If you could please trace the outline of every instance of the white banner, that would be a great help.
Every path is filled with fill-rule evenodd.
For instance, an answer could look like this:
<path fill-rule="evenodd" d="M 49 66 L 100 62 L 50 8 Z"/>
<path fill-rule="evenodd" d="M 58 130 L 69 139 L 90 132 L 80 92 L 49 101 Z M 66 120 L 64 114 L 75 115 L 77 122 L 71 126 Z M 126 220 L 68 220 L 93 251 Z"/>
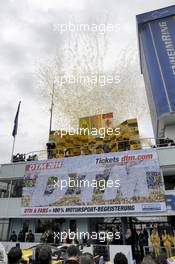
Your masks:
<path fill-rule="evenodd" d="M 156 212 L 165 210 L 164 189 L 156 149 L 149 149 L 145 150 L 140 150 L 111 153 L 96 155 L 81 156 L 43 161 L 38 161 L 28 162 L 25 169 L 24 184 L 22 202 L 22 214 L 29 215 L 66 215 L 70 214 L 79 215 L 83 213 L 89 215 L 95 214 L 105 215 L 121 213 L 144 212 Z"/>

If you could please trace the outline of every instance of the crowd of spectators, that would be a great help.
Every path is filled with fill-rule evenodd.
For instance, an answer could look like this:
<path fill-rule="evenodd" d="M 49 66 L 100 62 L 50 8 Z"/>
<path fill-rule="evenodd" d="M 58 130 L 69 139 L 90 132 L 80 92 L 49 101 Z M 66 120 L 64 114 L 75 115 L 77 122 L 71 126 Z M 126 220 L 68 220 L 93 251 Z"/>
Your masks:
<path fill-rule="evenodd" d="M 104 260 L 103 256 L 97 255 L 99 256 L 94 256 L 90 253 L 89 252 L 81 253 L 78 247 L 74 245 L 72 245 L 68 247 L 66 252 L 66 256 L 62 263 L 67 264 L 111 264 L 112 262 L 115 264 L 127 264 L 129 263 L 127 258 L 124 254 L 120 252 L 115 254 L 114 258 L 113 260 L 107 259 Z M 0 245 L 0 263 L 7 264 L 27 264 L 27 261 L 23 259 L 23 255 L 22 250 L 18 247 L 12 247 L 6 255 L 6 253 L 1 243 Z M 34 264 L 52 264 L 52 250 L 50 246 L 46 244 L 47 245 L 38 245 L 32 257 L 32 259 L 30 259 L 29 263 Z M 148 255 L 146 256 L 145 256 L 140 264 L 166 264 L 167 262 L 166 258 L 162 256 L 161 256 L 157 258 L 152 258 L 152 257 Z"/>
<path fill-rule="evenodd" d="M 12 162 L 14 163 L 18 162 L 33 161 L 38 160 L 38 156 L 36 154 L 32 155 L 30 155 L 26 157 L 26 154 L 22 154 L 18 153 L 15 155 L 13 155 L 13 159 Z"/>
<path fill-rule="evenodd" d="M 146 228 L 138 230 L 134 229 L 127 229 L 125 234 L 120 233 L 120 237 L 116 239 L 113 235 L 113 240 L 109 240 L 105 235 L 97 238 L 97 240 L 90 240 L 87 236 L 83 237 L 82 241 L 78 240 L 76 234 L 73 240 L 71 236 L 70 238 L 66 230 L 61 234 L 66 236 L 64 237 L 58 236 L 54 234 L 59 234 L 59 230 L 56 228 L 57 232 L 50 228 L 43 232 L 40 239 L 41 243 L 62 245 L 60 244 L 81 244 L 85 246 L 88 246 L 92 244 L 109 245 L 130 245 L 132 250 L 133 257 L 137 260 L 142 260 L 145 254 L 150 252 L 149 251 L 150 244 L 153 250 L 154 255 L 157 257 L 161 255 L 161 250 L 163 247 L 163 252 L 165 251 L 167 257 L 171 257 L 171 252 L 175 247 L 175 230 L 174 228 L 171 234 L 166 228 L 158 232 L 156 228 L 151 229 L 149 234 Z M 17 236 L 14 230 L 10 237 L 10 241 L 15 242 L 35 242 L 35 236 L 30 229 L 28 233 L 26 233 L 21 229 Z M 118 228 L 114 232 L 114 234 L 119 230 Z"/>
<path fill-rule="evenodd" d="M 157 142 L 157 146 L 160 147 L 175 146 L 175 144 L 174 140 L 167 137 L 168 138 L 162 139 L 158 139 Z"/>
<path fill-rule="evenodd" d="M 128 264 L 129 262 L 126 255 L 120 252 L 115 254 L 115 256 L 113 260 L 108 259 L 104 259 L 103 256 L 94 256 L 90 253 L 89 252 L 81 253 L 78 247 L 74 245 L 72 245 L 68 247 L 66 252 L 65 259 L 62 260 L 64 264 L 111 264 L 112 262 L 115 264 Z M 22 250 L 18 247 L 12 247 L 6 255 L 6 253 L 4 248 L 2 244 L 0 242 L 0 263 L 7 264 L 27 264 L 27 261 L 23 259 L 23 255 Z M 52 250 L 50 246 L 46 244 L 47 245 L 38 245 L 32 257 L 29 261 L 29 264 L 52 264 Z M 165 256 L 160 256 L 156 258 L 154 258 L 150 255 L 146 255 L 140 263 L 141 264 L 167 264 L 167 260 Z"/>
<path fill-rule="evenodd" d="M 40 239 L 40 243 L 61 245 L 64 244 L 70 244 L 86 246 L 90 246 L 91 244 L 98 245 L 130 245 L 131 247 L 133 258 L 138 262 L 142 261 L 145 255 L 149 254 L 152 252 L 155 257 L 159 257 L 163 254 L 168 258 L 172 256 L 175 251 L 175 227 L 172 231 L 164 227 L 159 230 L 155 226 L 147 232 L 146 228 L 137 230 L 135 228 L 131 229 L 127 229 L 125 234 L 120 233 L 120 237 L 117 239 L 113 238 L 113 240 L 109 240 L 105 235 L 107 231 L 103 232 L 105 237 L 98 238 L 95 240 L 89 239 L 86 235 L 82 240 L 78 240 L 75 233 L 74 239 L 70 236 L 69 238 L 69 233 L 65 230 L 61 234 L 66 236 L 64 237 L 63 235 L 61 240 L 60 237 L 54 234 L 60 234 L 58 229 L 56 233 L 50 228 L 43 232 Z M 35 242 L 35 236 L 30 229 L 28 233 L 24 233 L 22 229 L 17 235 L 14 230 L 10 237 L 10 241 L 15 242 Z M 115 235 L 116 230 L 119 231 L 118 227 L 114 232 Z"/>
<path fill-rule="evenodd" d="M 29 230 L 29 232 L 27 234 L 22 230 L 21 229 L 19 233 L 18 236 L 14 230 L 11 235 L 9 240 L 12 242 L 33 242 L 35 241 L 35 237 L 31 230 Z"/>
<path fill-rule="evenodd" d="M 15 155 L 13 155 L 13 160 L 12 160 L 14 163 L 19 162 L 24 162 L 26 160 L 26 156 L 27 155 L 18 153 Z"/>

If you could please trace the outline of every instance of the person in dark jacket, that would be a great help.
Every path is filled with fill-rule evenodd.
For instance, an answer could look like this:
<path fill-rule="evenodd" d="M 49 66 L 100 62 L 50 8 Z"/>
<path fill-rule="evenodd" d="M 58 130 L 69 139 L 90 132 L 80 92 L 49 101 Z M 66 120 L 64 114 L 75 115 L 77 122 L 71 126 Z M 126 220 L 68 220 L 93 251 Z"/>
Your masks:
<path fill-rule="evenodd" d="M 73 245 L 69 246 L 66 253 L 67 253 L 67 259 L 65 263 L 66 264 L 76 264 L 80 263 L 77 261 L 79 261 L 80 251 L 77 246 Z"/>
<path fill-rule="evenodd" d="M 83 254 L 80 258 L 80 264 L 94 264 L 95 262 L 93 256 L 89 255 L 91 254 L 85 254 L 87 255 Z"/>
<path fill-rule="evenodd" d="M 26 242 L 34 242 L 34 238 L 35 240 L 34 235 L 30 229 L 29 232 L 26 238 Z"/>
<path fill-rule="evenodd" d="M 23 231 L 24 230 L 20 230 L 19 234 L 18 235 L 18 241 L 20 242 L 24 242 L 25 240 L 25 235 Z"/>
<path fill-rule="evenodd" d="M 127 229 L 125 236 L 125 241 L 126 245 L 132 245 L 132 234 L 131 229 Z"/>
<path fill-rule="evenodd" d="M 47 243 L 54 243 L 54 234 L 52 230 L 49 230 L 48 232 Z"/>
<path fill-rule="evenodd" d="M 10 237 L 10 241 L 15 242 L 17 241 L 17 236 L 15 232 L 16 231 L 13 231 Z"/>
<path fill-rule="evenodd" d="M 12 247 L 8 253 L 8 264 L 19 264 L 22 257 L 22 252 L 20 248 L 16 247 Z"/>
<path fill-rule="evenodd" d="M 41 245 L 43 246 L 40 246 L 38 253 L 38 264 L 51 264 L 52 262 L 52 251 L 50 246 L 46 245 Z"/>
<path fill-rule="evenodd" d="M 146 248 L 145 249 L 145 253 L 148 253 L 149 251 L 148 245 L 149 235 L 147 230 L 146 229 L 145 227 L 143 230 L 143 231 L 145 239 L 145 244 Z"/>
<path fill-rule="evenodd" d="M 114 258 L 114 264 L 128 264 L 128 261 L 125 255 L 121 252 L 120 252 L 116 254 Z"/>
<path fill-rule="evenodd" d="M 139 248 L 140 250 L 141 260 L 143 260 L 144 254 L 144 246 L 146 246 L 146 239 L 144 233 L 145 232 L 141 229 L 139 234 L 138 237 Z"/>

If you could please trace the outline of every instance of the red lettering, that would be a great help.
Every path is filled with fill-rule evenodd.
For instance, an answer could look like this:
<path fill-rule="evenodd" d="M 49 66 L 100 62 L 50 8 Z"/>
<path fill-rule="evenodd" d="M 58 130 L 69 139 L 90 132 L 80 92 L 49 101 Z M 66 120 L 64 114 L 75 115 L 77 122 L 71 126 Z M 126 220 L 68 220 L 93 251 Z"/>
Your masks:
<path fill-rule="evenodd" d="M 33 211 L 33 209 L 31 208 L 26 208 L 25 210 L 24 208 L 24 213 L 32 213 Z"/>
<path fill-rule="evenodd" d="M 48 208 L 38 208 L 38 213 L 48 213 Z"/>
<path fill-rule="evenodd" d="M 25 168 L 25 171 L 29 171 L 40 170 L 52 169 L 57 168 L 61 168 L 62 166 L 62 162 L 48 162 L 42 163 L 38 162 L 38 163 L 27 164 Z"/>

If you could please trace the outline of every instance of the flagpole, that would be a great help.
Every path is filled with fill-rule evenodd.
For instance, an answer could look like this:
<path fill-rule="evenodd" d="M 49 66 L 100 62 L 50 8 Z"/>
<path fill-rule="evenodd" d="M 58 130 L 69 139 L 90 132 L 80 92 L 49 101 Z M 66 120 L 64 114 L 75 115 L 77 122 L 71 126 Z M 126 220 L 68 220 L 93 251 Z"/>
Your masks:
<path fill-rule="evenodd" d="M 14 136 L 12 149 L 11 160 L 12 163 L 13 161 L 13 157 L 14 153 L 15 143 L 16 136 Z"/>
<path fill-rule="evenodd" d="M 51 101 L 50 116 L 50 120 L 49 133 L 49 135 L 52 129 L 52 117 L 53 113 L 54 101 L 54 93 L 55 87 L 54 82 L 53 80 L 52 94 Z"/>

